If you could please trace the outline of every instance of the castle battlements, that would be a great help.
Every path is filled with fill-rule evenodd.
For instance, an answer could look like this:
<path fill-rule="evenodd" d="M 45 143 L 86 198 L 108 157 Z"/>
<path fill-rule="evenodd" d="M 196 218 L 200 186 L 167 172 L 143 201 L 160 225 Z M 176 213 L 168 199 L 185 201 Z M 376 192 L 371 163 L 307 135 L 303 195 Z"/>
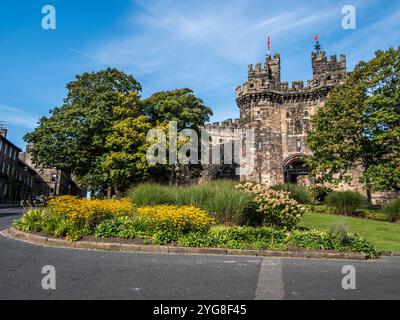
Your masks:
<path fill-rule="evenodd" d="M 324 51 L 313 51 L 311 56 L 312 64 L 313 78 L 305 83 L 301 80 L 293 81 L 289 86 L 289 82 L 281 82 L 280 77 L 280 55 L 275 53 L 274 58 L 267 54 L 264 66 L 257 62 L 254 68 L 252 64 L 248 66 L 248 81 L 242 85 L 237 87 L 235 92 L 237 101 L 239 106 L 243 104 L 241 100 L 257 96 L 261 96 L 264 99 L 272 99 L 275 101 L 281 101 L 297 99 L 318 99 L 322 96 L 326 96 L 330 89 L 345 79 L 347 74 L 346 69 L 346 55 L 340 55 L 339 61 L 336 55 L 331 55 L 328 60 Z"/>
<path fill-rule="evenodd" d="M 203 128 L 207 130 L 225 130 L 230 129 L 228 130 L 238 129 L 239 127 L 239 119 L 227 119 L 227 120 L 220 122 L 209 123 L 204 125 Z"/>

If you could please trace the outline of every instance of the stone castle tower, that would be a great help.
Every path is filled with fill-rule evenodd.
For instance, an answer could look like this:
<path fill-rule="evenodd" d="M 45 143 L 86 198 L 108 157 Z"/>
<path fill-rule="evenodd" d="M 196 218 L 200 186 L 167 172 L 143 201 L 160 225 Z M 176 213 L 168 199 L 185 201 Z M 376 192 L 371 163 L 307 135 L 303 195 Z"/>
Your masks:
<path fill-rule="evenodd" d="M 281 82 L 281 62 L 278 52 L 273 56 L 266 54 L 265 64 L 248 65 L 248 80 L 236 89 L 236 101 L 240 111 L 240 117 L 239 126 L 242 130 L 253 129 L 255 136 L 253 150 L 255 157 L 254 169 L 250 175 L 245 177 L 241 173 L 241 179 L 257 181 L 271 185 L 284 182 L 299 183 L 301 179 L 306 179 L 307 171 L 301 160 L 301 156 L 311 154 L 305 142 L 310 124 L 310 118 L 315 112 L 317 108 L 323 104 L 330 90 L 335 86 L 345 80 L 347 74 L 346 69 L 346 55 L 341 55 L 339 61 L 336 56 L 332 56 L 328 59 L 317 42 L 316 48 L 311 55 L 313 78 L 304 85 L 303 81 L 293 81 L 290 87 L 287 82 Z M 247 152 L 245 142 L 242 146 L 244 156 Z M 245 169 L 246 163 L 241 164 L 241 170 Z"/>
<path fill-rule="evenodd" d="M 209 147 L 220 148 L 223 155 L 220 163 L 203 166 L 203 170 L 201 180 L 209 180 L 221 178 L 237 178 L 240 171 L 240 179 L 264 183 L 270 186 L 287 182 L 292 183 L 309 184 L 308 171 L 302 160 L 302 156 L 312 154 L 306 144 L 307 132 L 310 127 L 310 119 L 324 103 L 330 91 L 338 84 L 344 82 L 347 76 L 345 55 L 341 55 L 339 59 L 334 55 L 328 58 L 317 41 L 315 48 L 311 54 L 312 72 L 313 77 L 304 85 L 303 81 L 293 81 L 290 87 L 287 82 L 281 82 L 281 62 L 278 52 L 273 57 L 267 53 L 264 64 L 248 65 L 248 79 L 243 85 L 236 88 L 236 101 L 240 111 L 240 119 L 229 119 L 220 123 L 207 124 L 203 127 L 214 137 Z M 239 165 L 229 165 L 224 162 L 224 152 L 221 145 L 238 138 L 234 133 L 238 128 L 245 132 L 249 129 L 253 131 L 254 139 L 246 141 L 246 136 L 241 135 L 241 157 L 246 159 L 249 151 L 254 155 L 254 161 L 252 165 L 241 160 Z M 353 169 L 348 172 L 352 179 L 349 183 L 344 181 L 334 188 L 341 190 L 351 190 L 366 194 L 364 185 L 358 181 L 363 169 L 356 165 Z M 374 192 L 372 196 L 373 204 L 384 203 L 395 196 L 393 192 Z M 253 171 L 247 168 L 253 166 Z"/>

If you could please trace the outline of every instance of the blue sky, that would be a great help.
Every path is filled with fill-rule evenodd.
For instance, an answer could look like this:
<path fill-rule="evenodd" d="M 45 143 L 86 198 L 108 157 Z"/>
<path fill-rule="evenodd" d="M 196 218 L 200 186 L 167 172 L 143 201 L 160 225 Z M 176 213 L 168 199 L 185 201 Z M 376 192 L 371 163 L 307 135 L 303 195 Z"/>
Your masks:
<path fill-rule="evenodd" d="M 50 109 L 61 105 L 66 93 L 65 84 L 74 79 L 75 75 L 108 67 L 115 67 L 133 75 L 142 84 L 144 97 L 161 90 L 189 87 L 214 110 L 213 122 L 238 117 L 239 113 L 235 103 L 234 89 L 246 80 L 247 64 L 264 61 L 267 32 L 271 34 L 272 51 L 281 53 L 282 81 L 306 80 L 311 78 L 311 53 L 313 46 L 313 34 L 318 33 L 322 46 L 328 55 L 346 53 L 349 71 L 358 61 L 371 59 L 375 50 L 400 46 L 400 0 L 388 1 L 365 0 L 359 1 L 319 1 L 223 0 L 145 0 L 141 1 L 117 0 L 112 1 L 84 0 L 43 1 L 39 0 L 2 0 L 0 16 L 1 21 L 0 36 L 0 121 L 8 121 L 9 139 L 23 148 L 23 135 L 34 128 L 38 118 L 47 114 Z M 41 8 L 48 4 L 55 5 L 57 16 L 57 30 L 43 30 L 41 26 L 42 15 Z M 357 30 L 344 30 L 341 25 L 342 7 L 349 4 L 356 8 Z"/>

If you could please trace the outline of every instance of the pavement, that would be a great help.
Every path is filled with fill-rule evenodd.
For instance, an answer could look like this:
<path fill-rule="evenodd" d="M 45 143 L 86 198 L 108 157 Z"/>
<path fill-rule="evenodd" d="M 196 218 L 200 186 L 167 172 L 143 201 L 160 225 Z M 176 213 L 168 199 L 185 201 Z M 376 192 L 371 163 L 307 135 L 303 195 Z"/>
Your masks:
<path fill-rule="evenodd" d="M 376 260 L 364 261 L 319 259 L 239 257 L 235 256 L 201 255 L 188 255 L 97 251 L 44 247 L 10 239 L 0 236 L 0 299 L 158 299 L 179 300 L 196 299 L 200 300 L 309 299 L 400 299 L 400 257 L 386 257 Z M 46 290 L 42 289 L 42 268 L 47 265 L 54 266 L 56 274 L 56 290 Z M 0 209 L 0 230 L 8 228 L 14 219 L 18 219 L 22 212 L 17 208 Z M 353 266 L 356 274 L 355 280 L 356 289 L 342 289 L 342 279 L 347 275 L 342 273 L 342 268 L 347 265 Z"/>

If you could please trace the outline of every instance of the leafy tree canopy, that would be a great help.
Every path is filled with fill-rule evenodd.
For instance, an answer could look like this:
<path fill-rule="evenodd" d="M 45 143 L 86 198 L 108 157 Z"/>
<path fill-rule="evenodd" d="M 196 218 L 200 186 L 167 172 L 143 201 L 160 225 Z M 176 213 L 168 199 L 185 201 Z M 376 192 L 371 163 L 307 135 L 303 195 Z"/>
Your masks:
<path fill-rule="evenodd" d="M 112 127 L 116 117 L 112 109 L 120 103 L 120 94 L 127 95 L 132 92 L 139 94 L 141 86 L 133 77 L 115 69 L 108 69 L 97 72 L 87 73 L 77 76 L 75 80 L 67 84 L 68 93 L 63 105 L 50 111 L 51 116 L 41 118 L 38 127 L 32 132 L 25 135 L 25 140 L 34 146 L 32 153 L 34 161 L 46 167 L 55 167 L 76 174 L 84 186 L 89 186 L 96 188 L 108 183 L 107 177 L 102 170 L 102 157 L 107 151 L 106 141 L 108 136 L 112 131 Z"/>
<path fill-rule="evenodd" d="M 146 140 L 147 132 L 153 127 L 146 116 L 142 113 L 140 100 L 137 93 L 133 92 L 127 96 L 120 94 L 120 105 L 113 107 L 113 113 L 116 119 L 113 124 L 111 133 L 107 136 L 105 145 L 108 150 L 105 154 L 102 163 L 102 167 L 107 179 L 111 182 L 111 186 L 118 192 L 127 188 L 133 183 L 149 179 L 152 167 L 148 162 L 146 158 L 146 151 L 150 144 Z"/>
<path fill-rule="evenodd" d="M 177 121 L 178 130 L 186 128 L 196 128 L 208 121 L 212 112 L 210 108 L 204 105 L 202 100 L 196 97 L 191 89 L 180 89 L 156 93 L 144 101 L 140 99 L 141 86 L 133 77 L 118 70 L 109 68 L 98 72 L 86 73 L 77 76 L 75 80 L 67 84 L 68 93 L 63 105 L 50 111 L 51 115 L 40 119 L 39 125 L 33 132 L 26 134 L 25 140 L 33 146 L 32 155 L 35 162 L 46 167 L 53 167 L 73 173 L 77 176 L 81 185 L 95 190 L 102 191 L 114 189 L 117 194 L 131 185 L 145 179 L 164 180 L 171 176 L 174 166 L 164 165 L 151 165 L 147 162 L 146 153 L 149 143 L 145 141 L 148 130 L 158 127 L 165 128 L 169 121 Z"/>
<path fill-rule="evenodd" d="M 187 128 L 196 128 L 200 125 L 202 125 L 207 121 L 209 121 L 210 117 L 213 113 L 211 109 L 203 104 L 202 100 L 194 95 L 191 89 L 183 88 L 185 89 L 178 89 L 170 91 L 164 91 L 155 93 L 144 101 L 144 105 L 147 112 L 154 125 L 171 121 L 176 121 L 178 124 L 178 131 Z"/>

